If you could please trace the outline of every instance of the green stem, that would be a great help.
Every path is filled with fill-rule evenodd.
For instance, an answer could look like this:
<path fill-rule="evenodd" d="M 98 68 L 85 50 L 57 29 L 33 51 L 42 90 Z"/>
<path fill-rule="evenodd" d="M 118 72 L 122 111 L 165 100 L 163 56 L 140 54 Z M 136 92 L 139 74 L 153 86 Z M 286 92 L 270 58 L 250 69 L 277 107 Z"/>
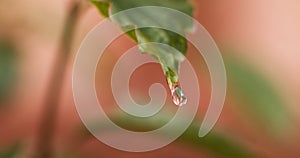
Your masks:
<path fill-rule="evenodd" d="M 66 68 L 66 64 L 70 53 L 71 47 L 71 43 L 75 26 L 79 12 L 79 3 L 76 3 L 72 5 L 68 14 L 66 22 L 61 40 L 61 44 L 59 48 L 59 53 L 56 60 L 54 65 L 52 77 L 49 85 L 44 104 L 44 110 L 43 108 L 38 134 L 36 150 L 33 157 L 38 158 L 53 158 L 53 140 L 56 120 L 58 108 L 59 98 L 63 82 L 64 73 Z"/>

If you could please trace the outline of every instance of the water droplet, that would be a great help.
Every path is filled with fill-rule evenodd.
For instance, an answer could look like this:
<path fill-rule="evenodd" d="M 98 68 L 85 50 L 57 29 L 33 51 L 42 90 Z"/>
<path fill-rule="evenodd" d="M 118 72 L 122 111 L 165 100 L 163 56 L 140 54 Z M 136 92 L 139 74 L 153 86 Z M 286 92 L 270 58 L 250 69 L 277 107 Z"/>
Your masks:
<path fill-rule="evenodd" d="M 165 73 L 167 82 L 171 91 L 173 102 L 175 105 L 180 106 L 184 106 L 187 102 L 187 98 L 182 90 L 180 86 L 180 84 L 178 80 L 178 74 L 171 69 L 169 67 L 168 69 Z"/>
<path fill-rule="evenodd" d="M 187 102 L 187 98 L 181 88 L 178 83 L 176 84 L 173 85 L 175 86 L 172 86 L 171 90 L 173 102 L 175 105 L 182 106 L 186 104 Z"/>

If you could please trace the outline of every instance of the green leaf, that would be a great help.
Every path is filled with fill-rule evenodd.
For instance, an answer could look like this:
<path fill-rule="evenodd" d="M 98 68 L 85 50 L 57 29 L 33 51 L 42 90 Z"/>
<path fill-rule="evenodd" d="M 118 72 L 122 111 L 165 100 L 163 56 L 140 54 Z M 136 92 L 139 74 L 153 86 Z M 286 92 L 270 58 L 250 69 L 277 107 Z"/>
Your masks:
<path fill-rule="evenodd" d="M 121 28 L 128 27 L 132 28 L 135 30 L 126 33 L 135 41 L 138 42 L 140 50 L 144 53 L 147 53 L 154 57 L 162 66 L 162 67 L 166 75 L 170 71 L 174 74 L 173 78 L 168 81 L 178 82 L 178 66 L 180 61 L 184 60 L 184 56 L 187 50 L 187 41 L 183 36 L 187 30 L 189 30 L 193 27 L 193 23 L 191 19 L 187 20 L 183 20 L 161 11 L 142 10 L 144 11 L 139 11 L 133 16 L 121 15 L 112 20 L 118 24 L 119 24 Z M 152 0 L 107 0 L 95 3 L 94 0 L 92 1 L 99 10 L 105 17 L 108 12 L 107 6 L 107 2 L 111 2 L 111 14 L 115 14 L 121 11 L 133 8 L 145 6 L 156 6 L 170 8 L 179 11 L 188 15 L 192 16 L 193 9 L 191 4 L 186 0 L 162 0 L 164 1 Z M 134 29 L 137 26 L 151 26 L 151 24 L 158 24 L 163 27 L 171 25 L 177 33 L 167 30 L 159 28 L 152 28 L 154 27 Z M 170 49 L 165 48 L 167 47 L 160 47 L 155 44 L 150 44 L 149 42 L 159 43 L 169 45 L 177 50 Z"/>
<path fill-rule="evenodd" d="M 198 134 L 200 127 L 198 122 L 193 122 L 190 126 L 178 139 L 177 142 L 182 143 L 188 145 L 193 148 L 198 149 L 198 148 L 205 149 L 209 151 L 218 157 L 239 158 L 241 157 L 246 158 L 254 157 L 254 154 L 250 151 L 249 151 L 241 144 L 232 137 L 226 136 L 226 134 L 213 131 L 204 137 L 198 137 Z M 130 115 L 122 113 L 123 114 L 111 116 L 110 119 L 116 124 L 121 127 L 133 131 L 144 132 L 154 130 L 161 127 L 167 123 L 171 120 L 173 116 L 169 112 L 165 111 L 151 117 L 145 118 L 140 118 L 134 117 Z M 110 130 L 108 126 L 99 121 L 99 123 L 90 123 L 98 132 L 106 132 Z M 179 129 L 181 125 L 179 123 L 178 127 Z M 161 135 L 163 140 L 164 135 Z M 167 131 L 171 133 L 174 131 Z"/>
<path fill-rule="evenodd" d="M 197 125 L 199 124 L 193 123 L 187 130 L 179 139 L 179 141 L 193 145 L 193 146 L 206 149 L 214 153 L 217 157 L 228 158 L 249 158 L 256 157 L 255 154 L 250 151 L 245 147 L 241 144 L 237 142 L 233 136 L 230 137 L 223 133 L 212 131 L 207 135 L 205 137 L 199 138 L 197 134 L 198 134 L 200 126 Z"/>
<path fill-rule="evenodd" d="M 6 41 L 0 41 L 0 100 L 5 99 L 8 97 L 12 90 L 15 82 L 16 70 L 16 52 L 12 44 Z"/>
<path fill-rule="evenodd" d="M 232 88 L 233 88 L 233 92 L 240 102 L 240 105 L 245 109 L 246 113 L 253 117 L 257 124 L 275 134 L 279 134 L 286 130 L 290 128 L 290 124 L 289 115 L 285 108 L 284 109 L 285 104 L 279 92 L 275 90 L 274 86 L 271 83 L 265 76 L 263 76 L 259 69 L 255 69 L 240 59 L 235 59 L 231 58 L 226 60 L 226 65 L 228 76 L 229 82 Z"/>

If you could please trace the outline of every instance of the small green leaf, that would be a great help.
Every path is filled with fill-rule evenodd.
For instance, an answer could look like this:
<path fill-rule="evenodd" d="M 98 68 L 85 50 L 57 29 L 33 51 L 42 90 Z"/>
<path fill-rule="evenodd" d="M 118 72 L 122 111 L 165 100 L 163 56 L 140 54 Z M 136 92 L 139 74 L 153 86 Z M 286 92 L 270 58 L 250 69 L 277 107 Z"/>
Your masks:
<path fill-rule="evenodd" d="M 109 11 L 110 3 L 108 2 L 102 1 L 104 2 L 95 0 L 90 0 L 91 3 L 96 6 L 101 14 L 106 17 L 109 17 Z"/>
<path fill-rule="evenodd" d="M 229 82 L 233 89 L 233 92 L 240 102 L 240 105 L 252 116 L 257 123 L 271 132 L 277 134 L 282 133 L 285 129 L 289 129 L 290 125 L 289 115 L 285 108 L 284 109 L 285 104 L 279 92 L 278 93 L 268 79 L 262 75 L 259 69 L 254 69 L 249 65 L 245 62 L 240 60 L 234 59 L 228 59 L 225 61 L 227 70 Z"/>
<path fill-rule="evenodd" d="M 187 40 L 181 35 L 185 35 L 185 31 L 189 30 L 193 27 L 193 23 L 191 19 L 183 19 L 177 18 L 171 15 L 161 11 L 143 10 L 144 11 L 139 11 L 133 16 L 121 15 L 111 20 L 119 24 L 121 28 L 127 27 L 131 28 L 135 30 L 127 32 L 127 33 L 134 41 L 138 42 L 140 50 L 144 53 L 148 53 L 152 56 L 161 64 L 166 75 L 169 70 L 174 74 L 175 83 L 178 81 L 178 70 L 179 62 L 183 60 L 187 50 Z M 111 14 L 115 14 L 121 11 L 138 7 L 147 6 L 155 6 L 164 7 L 176 10 L 186 14 L 192 16 L 193 9 L 191 4 L 186 0 L 165 0 L 161 1 L 155 0 L 109 0 L 93 2 L 93 3 L 105 17 L 108 12 L 107 5 L 106 3 L 111 2 Z M 137 26 L 151 26 L 151 24 L 158 24 L 163 27 L 171 25 L 177 33 L 167 30 L 159 28 L 155 28 L 151 27 L 147 28 L 143 28 L 134 29 Z M 176 49 L 176 51 L 170 49 L 162 48 L 154 44 L 152 44 L 149 42 L 165 44 L 170 46 Z M 101 4 L 105 2 L 105 5 Z"/>
<path fill-rule="evenodd" d="M 133 25 L 129 25 L 125 26 L 122 26 L 121 29 L 125 32 L 127 32 L 126 33 L 130 38 L 134 40 L 134 42 L 138 42 L 137 36 L 135 30 L 135 26 Z M 127 30 L 131 30 L 129 31 L 125 31 Z"/>

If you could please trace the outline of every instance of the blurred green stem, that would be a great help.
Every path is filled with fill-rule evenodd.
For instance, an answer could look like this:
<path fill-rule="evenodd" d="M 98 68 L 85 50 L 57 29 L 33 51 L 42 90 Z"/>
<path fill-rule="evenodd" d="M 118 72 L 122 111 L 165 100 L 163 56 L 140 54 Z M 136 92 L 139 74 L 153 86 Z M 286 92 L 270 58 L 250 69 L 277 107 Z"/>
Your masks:
<path fill-rule="evenodd" d="M 58 108 L 59 98 L 62 86 L 64 74 L 66 68 L 66 64 L 71 50 L 71 43 L 73 35 L 74 29 L 79 13 L 79 9 L 80 3 L 78 2 L 73 3 L 68 13 L 65 26 L 63 32 L 59 49 L 59 53 L 56 60 L 55 59 L 55 64 L 53 69 L 51 78 L 44 102 L 44 105 L 41 117 L 41 121 L 39 127 L 37 142 L 34 155 L 33 157 L 38 158 L 53 158 L 53 138 L 55 129 L 55 125 Z"/>

